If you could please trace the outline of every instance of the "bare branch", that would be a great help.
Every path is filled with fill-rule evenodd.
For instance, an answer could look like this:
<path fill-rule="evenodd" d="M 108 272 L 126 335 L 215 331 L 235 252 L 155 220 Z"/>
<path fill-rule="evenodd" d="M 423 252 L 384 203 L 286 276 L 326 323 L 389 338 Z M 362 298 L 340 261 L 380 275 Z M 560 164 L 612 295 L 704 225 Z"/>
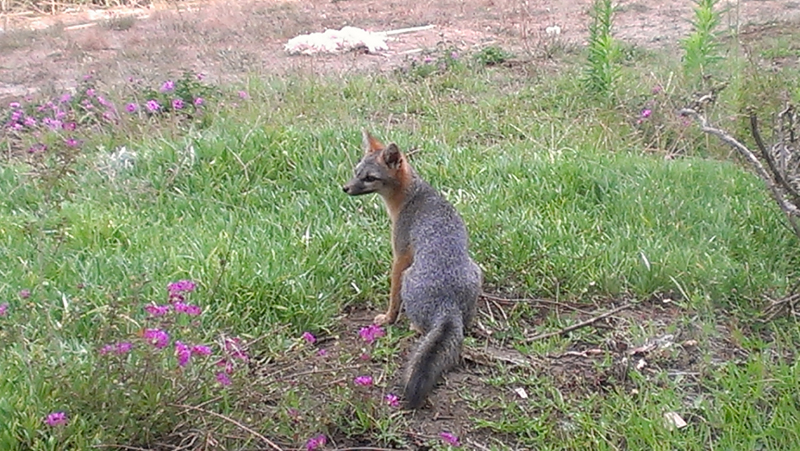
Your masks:
<path fill-rule="evenodd" d="M 790 223 L 796 235 L 800 238 L 800 226 L 794 217 L 800 217 L 800 209 L 785 199 L 773 180 L 760 161 L 753 152 L 744 145 L 724 131 L 710 125 L 706 117 L 695 110 L 690 108 L 685 108 L 680 111 L 681 116 L 688 116 L 693 118 L 699 122 L 703 132 L 717 137 L 722 141 L 732 147 L 744 158 L 748 161 L 755 171 L 758 176 L 764 181 L 773 197 L 781 209 L 785 212 Z"/>

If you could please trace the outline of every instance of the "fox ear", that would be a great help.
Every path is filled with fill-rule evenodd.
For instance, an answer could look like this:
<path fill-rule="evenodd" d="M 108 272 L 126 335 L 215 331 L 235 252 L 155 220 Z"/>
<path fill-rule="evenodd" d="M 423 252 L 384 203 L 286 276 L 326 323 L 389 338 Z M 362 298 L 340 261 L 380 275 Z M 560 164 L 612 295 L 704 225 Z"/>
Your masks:
<path fill-rule="evenodd" d="M 362 144 L 366 155 L 367 154 L 371 153 L 382 150 L 386 147 L 382 143 L 375 138 L 364 128 L 362 131 Z"/>
<path fill-rule="evenodd" d="M 402 161 L 402 155 L 398 147 L 395 143 L 390 143 L 382 152 L 382 156 L 384 161 L 386 165 L 393 169 L 397 169 L 400 165 Z"/>

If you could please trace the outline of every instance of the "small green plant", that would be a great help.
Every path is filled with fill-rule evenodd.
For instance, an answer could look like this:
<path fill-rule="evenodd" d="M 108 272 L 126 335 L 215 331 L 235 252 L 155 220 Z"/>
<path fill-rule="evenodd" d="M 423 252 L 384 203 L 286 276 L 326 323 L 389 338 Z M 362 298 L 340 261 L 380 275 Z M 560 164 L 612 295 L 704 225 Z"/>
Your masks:
<path fill-rule="evenodd" d="M 514 56 L 513 55 L 499 47 L 495 46 L 488 46 L 473 55 L 473 58 L 476 63 L 481 66 L 494 66 L 502 64 Z"/>
<path fill-rule="evenodd" d="M 615 9 L 611 0 L 595 0 L 590 13 L 592 20 L 589 29 L 588 52 L 588 63 L 585 75 L 585 83 L 588 90 L 601 96 L 609 96 L 614 90 L 620 75 L 619 61 L 621 52 L 619 43 L 612 37 L 613 19 Z"/>
<path fill-rule="evenodd" d="M 103 22 L 103 26 L 108 29 L 116 31 L 125 31 L 130 29 L 134 27 L 137 21 L 137 17 L 133 15 L 125 15 L 123 16 L 119 16 L 113 17 Z"/>
<path fill-rule="evenodd" d="M 696 0 L 694 11 L 694 17 L 692 21 L 693 31 L 688 37 L 681 41 L 681 47 L 684 51 L 683 65 L 685 73 L 689 76 L 705 74 L 709 67 L 721 59 L 719 52 L 719 43 L 717 39 L 716 29 L 720 22 L 720 13 L 714 10 L 719 0 Z"/>

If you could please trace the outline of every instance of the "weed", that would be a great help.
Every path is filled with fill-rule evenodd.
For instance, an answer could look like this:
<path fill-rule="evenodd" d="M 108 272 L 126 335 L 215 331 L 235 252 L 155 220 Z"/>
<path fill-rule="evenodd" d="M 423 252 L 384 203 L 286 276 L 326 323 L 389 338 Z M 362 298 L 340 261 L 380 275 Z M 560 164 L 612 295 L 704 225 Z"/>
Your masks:
<path fill-rule="evenodd" d="M 716 30 L 720 23 L 721 13 L 715 10 L 719 0 L 695 0 L 694 17 L 692 21 L 693 30 L 690 35 L 681 41 L 681 47 L 684 51 L 683 62 L 684 71 L 687 76 L 696 78 L 707 73 L 709 69 L 721 59 Z"/>
<path fill-rule="evenodd" d="M 621 53 L 619 44 L 612 35 L 613 29 L 614 7 L 611 0 L 594 0 L 590 13 L 592 21 L 589 27 L 588 52 L 587 66 L 585 72 L 585 80 L 586 88 L 593 93 L 605 97 L 612 95 L 620 76 L 619 61 Z"/>
<path fill-rule="evenodd" d="M 497 46 L 488 46 L 473 54 L 474 61 L 480 66 L 493 66 L 502 64 L 511 58 L 513 58 L 513 54 L 510 53 Z"/>

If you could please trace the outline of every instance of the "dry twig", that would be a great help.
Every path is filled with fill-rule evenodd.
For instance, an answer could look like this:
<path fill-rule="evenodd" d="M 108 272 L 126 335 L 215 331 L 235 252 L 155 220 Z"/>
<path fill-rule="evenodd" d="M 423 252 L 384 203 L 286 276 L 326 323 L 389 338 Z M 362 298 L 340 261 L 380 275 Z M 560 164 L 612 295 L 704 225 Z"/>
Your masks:
<path fill-rule="evenodd" d="M 624 310 L 631 308 L 635 304 L 628 303 L 582 322 L 574 324 L 559 330 L 530 337 L 524 340 L 524 343 L 528 343 L 565 334 L 570 332 L 590 325 L 602 319 L 606 318 Z"/>
<path fill-rule="evenodd" d="M 235 425 L 244 431 L 258 438 L 274 450 L 279 451 L 284 451 L 280 447 L 256 431 L 243 424 L 236 420 L 224 415 L 198 407 L 189 405 L 175 404 L 174 407 L 185 409 L 196 410 L 216 417 Z"/>

